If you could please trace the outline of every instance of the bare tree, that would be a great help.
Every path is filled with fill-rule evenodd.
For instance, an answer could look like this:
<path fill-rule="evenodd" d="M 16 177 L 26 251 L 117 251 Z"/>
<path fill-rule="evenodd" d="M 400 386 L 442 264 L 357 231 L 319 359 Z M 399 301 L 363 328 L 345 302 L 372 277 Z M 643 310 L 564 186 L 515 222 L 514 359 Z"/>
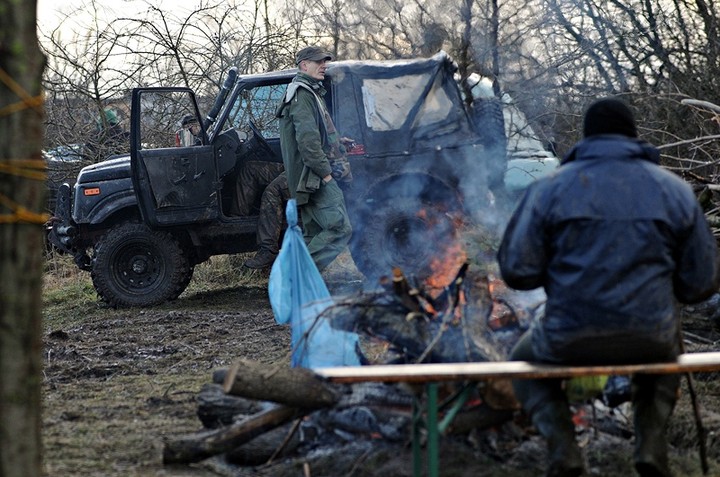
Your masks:
<path fill-rule="evenodd" d="M 44 64 L 35 33 L 35 0 L 22 3 L 0 0 L 0 44 L 3 50 L 0 56 L 0 142 L 4 145 L 0 154 L 0 272 L 4 279 L 0 281 L 0 419 L 3 428 L 0 434 L 0 475 L 7 477 L 32 477 L 41 475 L 41 426 L 40 385 L 42 377 L 41 356 L 41 304 L 43 223 L 45 218 L 39 213 L 44 203 L 43 164 L 39 150 L 43 135 L 43 111 L 40 82 Z"/>
<path fill-rule="evenodd" d="M 103 159 L 110 153 L 126 152 L 127 147 L 118 149 L 100 148 L 100 141 L 110 125 L 104 111 L 110 107 L 122 126 L 126 127 L 129 114 L 129 95 L 132 87 L 160 85 L 192 87 L 201 99 L 201 108 L 208 108 L 219 87 L 225 72 L 231 67 L 237 67 L 241 73 L 251 73 L 290 67 L 297 42 L 295 29 L 270 17 L 268 0 L 250 2 L 202 0 L 193 7 L 162 9 L 149 0 L 141 13 L 114 18 L 101 15 L 98 0 L 86 0 L 82 8 L 91 14 L 88 21 L 77 20 L 73 12 L 66 12 L 63 28 L 44 33 L 41 40 L 50 64 L 44 83 L 48 98 L 48 134 L 46 146 L 89 144 L 93 162 Z M 73 25 L 69 34 L 67 24 Z"/>
<path fill-rule="evenodd" d="M 294 51 L 308 44 L 323 44 L 341 59 L 388 59 L 430 55 L 443 48 L 457 60 L 461 79 L 474 72 L 493 79 L 497 97 L 508 92 L 542 138 L 554 138 L 561 153 L 580 138 L 580 124 L 583 108 L 593 99 L 603 95 L 623 95 L 635 108 L 645 137 L 658 144 L 681 144 L 663 151 L 669 166 L 683 168 L 682 158 L 717 157 L 714 143 L 704 142 L 699 150 L 683 141 L 694 136 L 713 136 L 717 123 L 680 102 L 688 97 L 719 103 L 720 87 L 720 29 L 717 3 L 704 0 L 455 0 L 307 0 L 286 3 L 283 8 L 271 0 L 239 1 L 200 0 L 193 9 L 162 10 L 149 0 L 144 14 L 77 29 L 89 33 L 77 36 L 78 43 L 49 39 L 47 51 L 52 67 L 46 78 L 49 102 L 49 137 L 55 140 L 62 125 L 70 134 L 87 135 L 94 129 L 94 119 L 110 101 L 122 101 L 132 86 L 156 84 L 192 86 L 202 98 L 212 98 L 227 67 L 234 66 L 247 73 L 292 67 Z M 111 64 L 121 58 L 124 68 L 117 72 Z M 687 169 L 697 171 L 705 167 L 695 163 Z M 87 110 L 78 114 L 78 103 L 84 103 Z M 97 0 L 88 0 L 88 9 L 92 11 Z M 74 114 L 57 115 L 64 108 Z"/>
<path fill-rule="evenodd" d="M 683 98 L 695 98 L 718 103 L 720 77 L 718 27 L 720 20 L 715 3 L 702 1 L 594 0 L 546 0 L 544 4 L 547 35 L 541 40 L 547 64 L 554 64 L 559 80 L 556 104 L 548 109 L 564 110 L 566 115 L 571 108 L 579 112 L 590 100 L 603 95 L 623 95 L 636 109 L 643 137 L 657 144 L 679 144 L 663 150 L 666 166 L 714 175 L 718 172 L 707 159 L 718 155 L 717 147 L 706 141 L 696 144 L 682 139 L 708 136 L 717 132 L 717 125 L 690 108 L 680 105 Z M 577 137 L 577 121 L 561 129 L 557 135 L 567 138 Z"/>
<path fill-rule="evenodd" d="M 44 78 L 44 87 L 46 92 L 48 116 L 47 123 L 47 146 L 68 146 L 80 144 L 91 146 L 84 153 L 91 155 L 93 163 L 111 153 L 127 152 L 130 143 L 109 150 L 100 146 L 101 134 L 108 129 L 110 117 L 104 110 L 111 107 L 120 127 L 127 128 L 129 113 L 128 91 L 143 75 L 144 68 L 125 61 L 125 41 L 134 35 L 126 22 L 102 20 L 99 11 L 100 7 L 95 0 L 89 0 L 83 7 L 91 13 L 89 23 L 77 23 L 77 29 L 70 34 L 59 28 L 41 35 L 43 49 L 48 59 L 48 68 Z M 73 12 L 67 12 L 64 21 L 73 25 Z"/>

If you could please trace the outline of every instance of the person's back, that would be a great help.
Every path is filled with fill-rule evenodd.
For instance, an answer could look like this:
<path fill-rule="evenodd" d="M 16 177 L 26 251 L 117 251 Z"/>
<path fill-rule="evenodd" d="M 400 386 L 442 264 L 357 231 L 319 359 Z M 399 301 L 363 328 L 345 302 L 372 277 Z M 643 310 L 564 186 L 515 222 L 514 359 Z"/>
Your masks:
<path fill-rule="evenodd" d="M 517 208 L 529 211 L 509 222 L 499 256 L 503 277 L 511 287 L 523 289 L 544 287 L 547 294 L 546 317 L 535 333 L 552 332 L 552 345 L 539 351 L 545 359 L 563 358 L 565 346 L 576 361 L 584 349 L 590 361 L 612 357 L 622 361 L 635 360 L 624 338 L 665 349 L 676 343 L 675 301 L 695 302 L 707 297 L 715 290 L 715 244 L 691 188 L 677 176 L 661 168 L 657 149 L 628 135 L 614 134 L 591 134 L 571 151 L 555 174 L 532 185 Z M 544 230 L 543 234 L 529 233 L 540 221 Z M 600 337 L 608 337 L 607 343 L 599 342 Z M 616 354 L 605 346 L 617 348 Z"/>
<path fill-rule="evenodd" d="M 547 263 L 533 275 L 514 261 L 527 259 L 527 255 L 503 254 L 503 275 L 510 286 L 523 289 L 544 286 L 548 296 L 545 326 L 552 330 L 555 349 L 545 351 L 548 358 L 563 355 L 562 346 L 570 346 L 572 356 L 577 359 L 580 351 L 587 350 L 589 360 L 615 357 L 619 360 L 634 360 L 627 341 L 643 340 L 646 346 L 656 345 L 664 349 L 674 344 L 676 334 L 675 295 L 684 302 L 696 301 L 708 296 L 708 276 L 713 273 L 713 262 L 696 263 L 712 255 L 713 246 L 691 188 L 676 176 L 657 166 L 657 150 L 639 141 L 624 136 L 604 135 L 589 138 L 578 144 L 556 175 L 532 188 L 520 207 L 531 204 L 540 211 L 550 235 L 523 239 L 537 242 L 534 250 L 526 253 L 540 255 Z M 691 245 L 685 242 L 687 237 L 702 237 Z M 509 241 L 501 253 L 515 247 Z M 548 245 L 553 251 L 546 256 L 545 249 Z M 607 343 L 600 343 L 601 336 L 609 339 Z M 606 347 L 618 348 L 616 354 Z"/>
<path fill-rule="evenodd" d="M 638 139 L 631 111 L 619 100 L 607 99 L 595 102 L 585 114 L 584 140 L 576 145 L 556 172 L 530 186 L 508 223 L 498 255 L 502 276 L 509 286 L 519 289 L 544 288 L 548 298 L 544 315 L 535 320 L 511 352 L 511 359 L 576 364 L 598 364 L 667 361 L 675 359 L 680 350 L 680 326 L 676 302 L 694 303 L 708 297 L 718 288 L 717 246 L 690 186 L 658 165 L 659 151 Z M 514 392 L 538 429 L 548 440 L 550 462 L 548 475 L 577 476 L 583 473 L 583 461 L 560 379 L 514 380 Z M 637 374 L 633 376 L 633 406 L 636 435 L 634 463 L 641 476 L 670 476 L 664 429 L 676 401 L 679 376 Z"/>

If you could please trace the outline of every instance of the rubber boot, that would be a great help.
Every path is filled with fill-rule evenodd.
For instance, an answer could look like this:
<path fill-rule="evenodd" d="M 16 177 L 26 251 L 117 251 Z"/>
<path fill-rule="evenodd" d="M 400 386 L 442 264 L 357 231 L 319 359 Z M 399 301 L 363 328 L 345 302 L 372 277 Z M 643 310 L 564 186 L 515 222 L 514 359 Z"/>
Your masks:
<path fill-rule="evenodd" d="M 265 249 L 260 249 L 255 255 L 244 262 L 243 266 L 250 269 L 265 269 L 270 268 L 273 264 L 277 256 L 277 254 L 269 251 Z"/>
<path fill-rule="evenodd" d="M 575 439 L 575 429 L 571 414 L 566 403 L 562 402 L 551 402 L 545 404 L 533 413 L 532 422 L 542 436 L 546 437 L 548 448 L 548 466 L 547 477 L 578 477 L 584 472 L 584 463 L 582 453 Z"/>
<path fill-rule="evenodd" d="M 633 401 L 635 436 L 635 447 L 634 454 L 635 468 L 641 477 L 671 477 L 668 458 L 668 446 L 666 436 L 666 430 L 667 424 L 674 407 L 677 389 L 672 386 L 650 385 L 636 388 Z"/>

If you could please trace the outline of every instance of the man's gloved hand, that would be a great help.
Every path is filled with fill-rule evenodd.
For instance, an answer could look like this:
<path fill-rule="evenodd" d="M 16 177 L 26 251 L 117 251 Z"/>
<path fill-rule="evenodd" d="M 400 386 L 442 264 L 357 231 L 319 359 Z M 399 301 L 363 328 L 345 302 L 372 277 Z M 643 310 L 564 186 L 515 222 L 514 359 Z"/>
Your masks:
<path fill-rule="evenodd" d="M 330 162 L 331 167 L 332 171 L 331 174 L 334 179 L 341 182 L 351 182 L 353 178 L 350 165 L 348 161 L 345 157 L 335 159 Z"/>

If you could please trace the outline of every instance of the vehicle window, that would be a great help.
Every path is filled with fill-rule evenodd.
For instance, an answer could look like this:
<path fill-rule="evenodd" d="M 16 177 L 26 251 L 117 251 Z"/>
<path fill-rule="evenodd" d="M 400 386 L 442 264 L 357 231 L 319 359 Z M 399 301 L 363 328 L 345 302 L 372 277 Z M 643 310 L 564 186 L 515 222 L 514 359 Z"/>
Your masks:
<path fill-rule="evenodd" d="M 140 149 L 147 149 L 165 148 L 200 144 L 202 140 L 198 137 L 189 138 L 192 134 L 187 123 L 190 117 L 194 118 L 197 125 L 197 115 L 192 96 L 187 92 L 162 92 L 148 91 L 142 93 L 140 99 L 141 103 L 140 124 Z M 200 136 L 199 126 L 191 131 Z"/>
<path fill-rule="evenodd" d="M 249 121 L 253 122 L 262 134 L 265 139 L 279 138 L 279 123 L 275 115 L 277 107 L 285 93 L 287 87 L 286 83 L 278 85 L 272 85 L 260 86 L 243 90 L 238 96 L 232 107 L 226 123 L 223 129 L 233 128 L 250 133 Z"/>
<path fill-rule="evenodd" d="M 413 111 L 417 104 L 418 109 L 412 127 L 428 126 L 445 119 L 451 111 L 453 104 L 442 86 L 442 76 L 428 73 L 408 75 L 393 78 L 371 79 L 363 79 L 362 89 L 366 126 L 374 131 L 390 131 L 400 129 Z"/>
<path fill-rule="evenodd" d="M 431 125 L 446 120 L 451 114 L 454 104 L 443 85 L 443 77 L 440 75 L 436 75 L 432 84 L 429 89 L 416 118 L 413 127 L 417 128 Z"/>

